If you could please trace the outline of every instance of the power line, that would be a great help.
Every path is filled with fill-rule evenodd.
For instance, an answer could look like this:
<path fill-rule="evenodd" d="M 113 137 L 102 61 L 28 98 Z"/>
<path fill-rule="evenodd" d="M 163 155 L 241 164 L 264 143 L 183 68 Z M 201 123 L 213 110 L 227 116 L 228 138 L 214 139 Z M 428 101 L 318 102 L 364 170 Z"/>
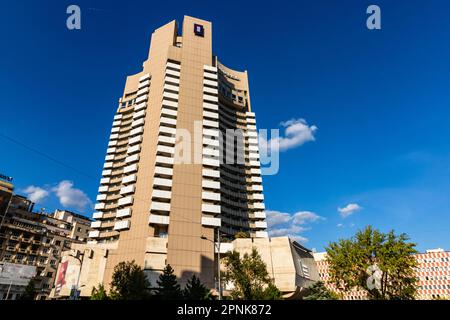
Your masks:
<path fill-rule="evenodd" d="M 43 157 L 64 167 L 88 178 L 92 180 L 97 180 L 98 179 L 76 168 L 41 151 L 27 145 L 13 138 L 2 133 L 0 133 L 0 136 L 9 141 L 22 147 Z M 150 205 L 151 203 L 149 200 L 137 198 L 138 197 L 133 196 L 133 199 L 140 201 L 146 204 Z M 188 222 L 196 222 L 192 219 L 186 218 L 185 216 L 181 215 L 180 218 L 181 218 Z"/>

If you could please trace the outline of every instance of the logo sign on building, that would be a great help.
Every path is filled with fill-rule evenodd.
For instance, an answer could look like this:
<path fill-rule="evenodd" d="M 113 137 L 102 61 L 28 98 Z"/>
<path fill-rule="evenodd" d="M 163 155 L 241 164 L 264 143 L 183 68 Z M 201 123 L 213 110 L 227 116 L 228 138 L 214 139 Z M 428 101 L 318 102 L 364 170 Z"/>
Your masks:
<path fill-rule="evenodd" d="M 194 24 L 194 34 L 197 36 L 204 37 L 204 27 L 202 25 L 198 24 Z"/>
<path fill-rule="evenodd" d="M 5 284 L 9 285 L 10 284 L 20 286 L 26 286 L 29 282 L 36 274 L 36 267 L 34 266 L 18 264 L 4 262 L 0 262 L 0 284 Z"/>

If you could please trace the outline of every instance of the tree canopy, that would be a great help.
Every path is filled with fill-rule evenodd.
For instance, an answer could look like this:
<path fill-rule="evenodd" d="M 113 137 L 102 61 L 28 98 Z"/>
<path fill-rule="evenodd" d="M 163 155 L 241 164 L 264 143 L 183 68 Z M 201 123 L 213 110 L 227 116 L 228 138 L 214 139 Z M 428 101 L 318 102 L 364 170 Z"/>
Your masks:
<path fill-rule="evenodd" d="M 178 283 L 175 275 L 173 274 L 174 272 L 173 268 L 168 263 L 164 269 L 162 273 L 157 281 L 158 288 L 156 288 L 156 294 L 159 298 L 164 299 L 173 300 L 182 299 L 182 292 Z"/>
<path fill-rule="evenodd" d="M 338 300 L 339 296 L 335 293 L 328 289 L 322 281 L 318 281 L 314 283 L 314 284 L 307 288 L 305 296 L 302 298 L 305 300 Z"/>
<path fill-rule="evenodd" d="M 403 233 L 397 236 L 393 231 L 383 233 L 369 226 L 358 232 L 350 239 L 345 239 L 330 243 L 326 249 L 327 253 L 327 261 L 329 265 L 329 273 L 332 281 L 340 291 L 347 292 L 353 289 L 365 290 L 369 298 L 374 299 L 413 299 L 416 291 L 416 281 L 414 268 L 418 265 L 413 255 L 417 252 L 415 248 L 416 244 L 409 241 L 409 237 Z"/>
<path fill-rule="evenodd" d="M 239 252 L 235 251 L 230 252 L 225 256 L 224 261 L 226 269 L 224 276 L 225 280 L 232 283 L 234 287 L 231 293 L 231 297 L 234 299 L 255 300 L 274 299 L 281 299 L 281 292 L 277 289 L 272 280 L 269 276 L 266 265 L 257 251 L 255 247 L 250 254 L 245 253 L 241 259 Z"/>
<path fill-rule="evenodd" d="M 130 262 L 121 262 L 115 266 L 111 283 L 111 298 L 121 300 L 139 300 L 147 298 L 150 294 L 149 289 L 150 285 L 142 268 L 136 264 L 134 260 Z"/>

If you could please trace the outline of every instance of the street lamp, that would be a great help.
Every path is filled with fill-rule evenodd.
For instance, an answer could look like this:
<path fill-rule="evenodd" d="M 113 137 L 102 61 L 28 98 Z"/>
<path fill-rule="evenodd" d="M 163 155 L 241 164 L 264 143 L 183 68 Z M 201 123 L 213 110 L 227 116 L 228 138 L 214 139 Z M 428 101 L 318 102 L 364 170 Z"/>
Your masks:
<path fill-rule="evenodd" d="M 75 291 L 75 296 L 74 294 L 73 300 L 77 300 L 79 295 L 79 293 L 78 291 L 80 287 L 79 284 L 82 268 L 83 258 L 84 258 L 84 254 L 80 253 L 81 258 L 77 256 L 79 255 L 75 254 L 76 255 L 70 254 L 70 256 L 78 260 L 80 264 L 80 268 L 77 279 Z"/>
<path fill-rule="evenodd" d="M 221 284 L 220 265 L 220 231 L 218 227 L 217 229 L 217 242 L 214 241 L 209 239 L 205 236 L 203 236 L 202 234 L 201 239 L 209 241 L 213 243 L 217 251 L 217 259 L 218 287 L 219 300 L 222 300 L 222 288 Z"/>

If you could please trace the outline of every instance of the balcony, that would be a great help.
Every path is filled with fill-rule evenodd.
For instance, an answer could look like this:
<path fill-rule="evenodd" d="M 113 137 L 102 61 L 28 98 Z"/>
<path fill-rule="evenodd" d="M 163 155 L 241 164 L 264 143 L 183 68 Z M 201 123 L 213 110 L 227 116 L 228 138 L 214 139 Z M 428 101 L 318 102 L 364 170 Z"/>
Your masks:
<path fill-rule="evenodd" d="M 137 171 L 138 170 L 138 166 L 137 164 L 133 164 L 125 167 L 123 173 L 124 171 L 124 174 L 132 173 Z"/>
<path fill-rule="evenodd" d="M 114 156 L 115 157 L 112 153 L 111 155 L 108 155 L 105 157 L 105 161 L 109 161 L 114 160 Z"/>
<path fill-rule="evenodd" d="M 146 112 L 146 110 L 142 110 L 138 112 L 136 112 L 133 116 L 133 120 L 140 119 L 138 118 L 143 118 L 145 116 Z"/>
<path fill-rule="evenodd" d="M 203 180 L 202 183 L 202 187 L 204 188 L 215 189 L 220 190 L 220 182 L 208 180 Z"/>
<path fill-rule="evenodd" d="M 94 209 L 97 210 L 101 210 L 105 209 L 105 203 L 97 203 L 96 205 L 95 203 Z"/>
<path fill-rule="evenodd" d="M 219 128 L 219 122 L 216 120 L 217 121 L 207 120 L 204 119 L 202 122 L 203 123 L 203 127 L 206 128 Z"/>
<path fill-rule="evenodd" d="M 205 110 L 209 110 L 216 111 L 216 113 L 219 109 L 218 105 L 216 104 L 205 102 L 203 102 L 203 109 Z"/>
<path fill-rule="evenodd" d="M 103 193 L 108 191 L 109 187 L 107 186 L 100 186 L 98 190 L 99 193 Z"/>
<path fill-rule="evenodd" d="M 102 201 L 106 200 L 107 196 L 106 194 L 99 194 L 98 196 L 97 194 L 96 200 L 98 201 Z"/>
<path fill-rule="evenodd" d="M 118 121 L 113 121 L 112 126 L 115 127 L 120 126 L 121 122 L 120 120 L 116 120 Z"/>
<path fill-rule="evenodd" d="M 169 216 L 159 215 L 152 213 L 151 213 L 149 217 L 149 224 L 167 225 L 169 225 L 170 219 L 170 217 Z"/>
<path fill-rule="evenodd" d="M 219 114 L 217 112 L 213 112 L 204 110 L 203 113 L 203 117 L 206 118 L 219 119 Z"/>
<path fill-rule="evenodd" d="M 122 230 L 129 229 L 130 225 L 130 221 L 128 220 L 124 220 L 120 221 L 117 221 L 115 224 L 113 229 L 116 230 Z"/>
<path fill-rule="evenodd" d="M 130 147 L 127 149 L 127 154 L 133 154 L 139 152 L 140 152 L 141 148 L 141 146 L 139 145 L 135 145 Z"/>
<path fill-rule="evenodd" d="M 156 156 L 155 162 L 156 164 L 160 164 L 173 165 L 174 163 L 174 158 L 163 156 Z"/>
<path fill-rule="evenodd" d="M 168 118 L 161 116 L 160 120 L 160 124 L 162 125 L 171 126 L 175 126 L 177 122 L 176 121 L 175 119 Z"/>
<path fill-rule="evenodd" d="M 167 84 L 164 84 L 164 90 L 167 91 L 172 91 L 177 92 L 179 91 L 179 87 L 177 86 L 176 86 L 169 84 L 165 83 Z"/>
<path fill-rule="evenodd" d="M 202 164 L 206 166 L 219 167 L 220 165 L 220 161 L 218 160 L 207 158 L 203 158 L 202 160 Z"/>
<path fill-rule="evenodd" d="M 107 154 L 111 154 L 116 152 L 116 148 L 114 147 L 110 148 L 107 149 Z"/>
<path fill-rule="evenodd" d="M 202 193 L 202 198 L 203 200 L 220 201 L 221 198 L 220 193 L 217 193 L 204 191 Z"/>
<path fill-rule="evenodd" d="M 250 218 L 259 219 L 265 219 L 266 217 L 266 215 L 264 211 L 260 212 L 259 211 L 257 212 L 251 213 L 249 214 Z"/>
<path fill-rule="evenodd" d="M 208 217 L 202 217 L 201 220 L 202 225 L 205 226 L 216 227 L 220 227 L 221 225 L 221 220 L 220 218 Z"/>
<path fill-rule="evenodd" d="M 219 130 L 217 129 L 203 129 L 203 136 L 206 137 L 213 137 L 217 139 L 219 138 Z"/>
<path fill-rule="evenodd" d="M 169 176 L 172 177 L 173 175 L 173 169 L 164 167 L 157 166 L 156 165 L 154 174 L 157 175 Z"/>
<path fill-rule="evenodd" d="M 203 94 L 203 100 L 206 102 L 213 102 L 217 103 L 218 102 L 218 98 L 219 97 L 210 95 L 206 94 Z"/>
<path fill-rule="evenodd" d="M 148 237 L 146 243 L 146 252 L 157 253 L 167 253 L 167 248 L 168 238 L 154 237 Z"/>
<path fill-rule="evenodd" d="M 250 227 L 256 229 L 267 229 L 267 222 L 263 221 L 256 221 L 252 223 L 250 223 Z"/>
<path fill-rule="evenodd" d="M 95 221 L 91 222 L 91 228 L 100 228 L 102 223 L 101 221 Z"/>
<path fill-rule="evenodd" d="M 141 83 L 149 80 L 151 77 L 149 73 L 145 74 L 139 78 L 139 82 Z"/>
<path fill-rule="evenodd" d="M 148 78 L 147 80 L 141 81 L 139 84 L 139 88 L 143 88 L 144 87 L 149 86 L 150 82 Z"/>
<path fill-rule="evenodd" d="M 220 178 L 220 172 L 219 170 L 207 169 L 202 169 L 202 173 L 203 177 Z"/>
<path fill-rule="evenodd" d="M 131 130 L 129 134 L 130 137 L 142 134 L 144 130 L 145 129 L 141 126 L 142 127 L 138 127 Z M 141 118 L 140 120 L 142 120 Z"/>
<path fill-rule="evenodd" d="M 219 214 L 221 211 L 221 206 L 219 205 L 206 204 L 202 204 L 202 212 L 208 213 Z"/>
<path fill-rule="evenodd" d="M 168 144 L 173 146 L 175 145 L 176 139 L 175 137 L 159 136 L 158 139 L 158 144 L 162 145 L 163 144 Z"/>
<path fill-rule="evenodd" d="M 164 154 L 173 155 L 174 153 L 174 147 L 170 147 L 161 145 L 158 145 L 157 148 L 157 154 Z"/>
<path fill-rule="evenodd" d="M 154 183 L 153 181 L 154 186 L 171 187 L 172 185 L 172 180 L 170 179 L 158 178 L 154 178 Z"/>
<path fill-rule="evenodd" d="M 260 202 L 256 202 L 258 203 L 253 203 L 253 208 L 255 209 L 259 209 L 264 210 L 265 208 L 265 207 L 264 203 Z"/>
<path fill-rule="evenodd" d="M 113 163 L 111 162 L 105 162 L 103 168 L 108 169 L 113 167 Z"/>
<path fill-rule="evenodd" d="M 118 205 L 120 206 L 131 205 L 133 202 L 133 197 L 131 196 L 126 196 L 128 197 L 120 198 L 118 201 Z"/>
<path fill-rule="evenodd" d="M 143 118 L 136 120 L 132 122 L 131 127 L 134 128 L 143 126 L 145 123 L 145 119 Z"/>
<path fill-rule="evenodd" d="M 136 104 L 138 104 L 144 101 L 147 101 L 148 96 L 146 94 L 141 96 L 140 95 L 137 99 L 136 97 Z"/>
<path fill-rule="evenodd" d="M 178 78 L 180 77 L 180 72 L 168 69 L 166 71 L 166 75 L 170 75 Z"/>
<path fill-rule="evenodd" d="M 94 219 L 98 219 L 102 218 L 103 214 L 102 212 L 94 212 L 92 218 Z"/>
<path fill-rule="evenodd" d="M 166 212 L 170 212 L 170 203 L 168 203 L 152 201 L 150 210 L 153 211 L 159 211 Z"/>
<path fill-rule="evenodd" d="M 170 117 L 176 117 L 177 115 L 177 111 L 175 110 L 169 109 L 164 107 L 162 108 L 161 109 L 161 115 L 167 116 Z"/>
<path fill-rule="evenodd" d="M 127 217 L 131 216 L 132 209 L 130 208 L 124 208 L 126 209 L 121 209 L 116 212 L 116 217 L 119 218 Z"/>
<path fill-rule="evenodd" d="M 176 129 L 174 128 L 172 128 L 161 126 L 159 128 L 159 133 L 161 136 L 161 133 L 167 134 L 173 136 L 177 135 L 176 134 Z"/>
<path fill-rule="evenodd" d="M 207 85 L 217 87 L 218 85 L 217 81 L 210 80 L 206 79 L 204 79 L 203 82 L 204 85 Z"/>
<path fill-rule="evenodd" d="M 258 238 L 268 238 L 268 233 L 265 231 L 256 231 L 255 233 L 255 237 Z"/>
<path fill-rule="evenodd" d="M 133 145 L 136 144 L 141 143 L 142 139 L 142 136 L 136 136 L 130 139 L 129 140 L 129 145 Z"/>
<path fill-rule="evenodd" d="M 130 186 L 122 187 L 120 190 L 120 194 L 123 195 L 134 193 L 135 189 L 135 186 L 133 185 L 128 185 Z"/>
<path fill-rule="evenodd" d="M 137 96 L 140 96 L 144 94 L 148 93 L 149 90 L 148 87 L 144 87 L 140 89 L 137 91 Z"/>
<path fill-rule="evenodd" d="M 122 183 L 126 185 L 126 184 L 135 183 L 137 178 L 138 177 L 134 174 L 126 176 L 122 179 Z"/>
<path fill-rule="evenodd" d="M 218 95 L 218 90 L 215 88 L 204 87 L 203 90 L 203 92 L 208 93 L 214 95 Z M 207 79 L 206 81 L 208 81 Z"/>
<path fill-rule="evenodd" d="M 162 107 L 170 107 L 172 109 L 178 109 L 178 103 L 174 101 L 168 100 L 163 100 L 162 103 Z"/>
<path fill-rule="evenodd" d="M 171 62 L 167 62 L 166 65 L 166 67 L 175 69 L 180 70 L 181 68 L 180 64 L 178 64 Z"/>
<path fill-rule="evenodd" d="M 171 198 L 171 191 L 159 190 L 153 190 L 152 194 L 152 198 L 168 199 L 169 201 Z"/>
<path fill-rule="evenodd" d="M 178 100 L 178 94 L 168 92 L 164 91 L 163 94 L 163 99 L 169 99 Z"/>
<path fill-rule="evenodd" d="M 135 155 L 128 156 L 125 160 L 125 163 L 128 164 L 133 163 L 139 161 L 139 154 L 135 154 Z"/>

